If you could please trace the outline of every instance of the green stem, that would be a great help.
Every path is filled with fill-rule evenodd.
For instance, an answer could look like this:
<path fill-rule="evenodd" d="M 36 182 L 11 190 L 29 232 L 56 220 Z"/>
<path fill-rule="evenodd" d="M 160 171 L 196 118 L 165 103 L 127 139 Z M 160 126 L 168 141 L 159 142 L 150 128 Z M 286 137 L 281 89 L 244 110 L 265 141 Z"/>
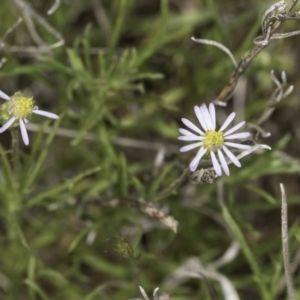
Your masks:
<path fill-rule="evenodd" d="M 18 129 L 13 129 L 11 130 L 12 140 L 12 154 L 13 170 L 15 177 L 17 176 L 19 167 L 19 133 Z"/>
<path fill-rule="evenodd" d="M 9 228 L 10 238 L 14 241 L 17 237 L 28 251 L 29 247 L 25 237 L 19 225 L 18 216 L 18 208 L 20 199 L 16 189 L 12 193 L 11 199 L 9 203 L 8 212 Z M 12 158 L 13 171 L 15 188 L 18 187 L 18 179 L 20 166 L 19 153 L 19 132 L 17 128 L 11 130 L 12 140 L 11 144 Z"/>

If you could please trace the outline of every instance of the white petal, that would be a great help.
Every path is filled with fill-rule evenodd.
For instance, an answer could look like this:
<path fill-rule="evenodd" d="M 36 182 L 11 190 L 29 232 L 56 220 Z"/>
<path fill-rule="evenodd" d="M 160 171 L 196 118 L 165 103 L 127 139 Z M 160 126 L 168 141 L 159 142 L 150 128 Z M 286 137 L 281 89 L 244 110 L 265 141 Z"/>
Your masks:
<path fill-rule="evenodd" d="M 244 121 L 242 122 L 241 122 L 233 127 L 231 129 L 224 133 L 224 136 L 226 136 L 234 132 L 240 128 L 245 124 L 245 121 Z"/>
<path fill-rule="evenodd" d="M 19 123 L 21 132 L 21 134 L 23 141 L 26 146 L 29 144 L 29 140 L 26 128 L 23 120 L 21 119 L 19 119 Z"/>
<path fill-rule="evenodd" d="M 201 109 L 199 108 L 201 107 L 195 106 L 194 109 L 196 115 L 202 127 L 206 132 L 208 129 L 205 118 Z"/>
<path fill-rule="evenodd" d="M 140 291 L 143 296 L 145 300 L 149 300 L 149 299 L 144 289 L 140 286 L 139 287 Z"/>
<path fill-rule="evenodd" d="M 230 174 L 228 166 L 226 162 L 226 160 L 221 150 L 218 149 L 218 154 L 221 164 L 222 167 L 226 175 L 229 176 Z"/>
<path fill-rule="evenodd" d="M 29 120 L 25 119 L 23 119 L 24 123 L 27 124 L 29 123 Z"/>
<path fill-rule="evenodd" d="M 13 124 L 16 119 L 17 118 L 13 117 L 7 121 L 0 129 L 0 133 L 2 133 L 6 130 Z"/>
<path fill-rule="evenodd" d="M 236 113 L 234 112 L 232 112 L 227 118 L 221 127 L 219 131 L 224 131 L 227 127 L 233 120 L 235 117 Z"/>
<path fill-rule="evenodd" d="M 204 117 L 206 121 L 207 127 L 208 125 L 209 130 L 214 130 L 213 122 L 212 122 L 210 114 L 206 105 L 204 104 L 199 108 L 202 110 Z"/>
<path fill-rule="evenodd" d="M 190 121 L 188 119 L 182 118 L 182 122 L 188 127 L 196 132 L 200 134 L 203 134 L 203 132 L 196 126 Z"/>
<path fill-rule="evenodd" d="M 241 139 L 246 138 L 251 136 L 251 133 L 249 132 L 244 132 L 240 133 L 234 134 L 227 136 L 223 137 L 226 139 L 224 140 L 229 139 Z"/>
<path fill-rule="evenodd" d="M 232 162 L 234 164 L 238 167 L 241 167 L 241 163 L 239 161 L 235 156 L 227 147 L 223 145 L 222 149 L 223 149 L 226 154 Z"/>
<path fill-rule="evenodd" d="M 206 138 L 198 136 L 194 135 L 196 136 L 182 136 L 178 137 L 179 140 L 188 141 L 196 141 L 203 140 Z"/>
<path fill-rule="evenodd" d="M 208 150 L 206 149 L 202 146 L 198 152 L 196 156 L 192 161 L 189 166 L 191 172 L 194 172 L 197 168 L 201 159 L 206 152 Z"/>
<path fill-rule="evenodd" d="M 240 149 L 247 150 L 251 148 L 251 146 L 249 145 L 240 144 L 236 143 L 229 142 L 225 142 L 224 144 L 231 147 Z"/>
<path fill-rule="evenodd" d="M 1 98 L 5 100 L 10 100 L 10 97 L 6 94 L 0 90 L 0 98 Z"/>
<path fill-rule="evenodd" d="M 221 176 L 222 175 L 222 171 L 218 161 L 217 160 L 217 159 L 213 151 L 212 150 L 210 154 L 211 154 L 212 163 L 215 171 L 218 176 Z"/>
<path fill-rule="evenodd" d="M 154 289 L 153 293 L 153 297 L 155 297 L 159 289 L 159 287 L 158 287 Z"/>
<path fill-rule="evenodd" d="M 180 147 L 180 152 L 186 152 L 198 147 L 202 146 L 203 143 L 201 142 L 197 143 L 195 143 L 185 146 L 181 148 Z"/>
<path fill-rule="evenodd" d="M 40 115 L 53 119 L 58 119 L 59 117 L 59 116 L 53 113 L 48 112 L 40 110 L 33 110 L 32 112 L 36 114 Z"/>
<path fill-rule="evenodd" d="M 209 110 L 211 118 L 213 125 L 213 130 L 217 129 L 216 128 L 216 118 L 215 107 L 213 103 L 210 103 L 209 106 Z"/>
<path fill-rule="evenodd" d="M 189 136 L 195 136 L 195 134 L 185 129 L 181 128 L 179 128 L 179 132 L 184 135 Z"/>

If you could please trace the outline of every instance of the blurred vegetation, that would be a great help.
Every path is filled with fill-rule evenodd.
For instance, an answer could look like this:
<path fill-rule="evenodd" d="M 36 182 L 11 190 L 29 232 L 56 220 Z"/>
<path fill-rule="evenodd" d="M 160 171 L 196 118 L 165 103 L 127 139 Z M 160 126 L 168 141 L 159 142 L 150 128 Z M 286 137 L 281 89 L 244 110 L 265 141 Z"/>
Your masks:
<path fill-rule="evenodd" d="M 174 300 L 201 299 L 224 299 L 220 282 L 210 279 L 187 279 L 179 285 L 167 285 L 167 278 L 191 257 L 196 257 L 205 265 L 216 261 L 228 248 L 234 236 L 241 246 L 239 254 L 219 271 L 231 281 L 241 299 L 286 299 L 286 289 L 279 286 L 283 275 L 280 218 L 280 181 L 285 185 L 289 206 L 289 237 L 291 257 L 295 264 L 294 284 L 300 297 L 299 172 L 299 76 L 298 65 L 300 36 L 274 41 L 256 58 L 242 78 L 247 82 L 244 116 L 247 122 L 254 122 L 265 107 L 274 88 L 269 71 L 287 72 L 288 83 L 296 86 L 293 94 L 277 106 L 274 114 L 263 127 L 273 135 L 257 142 L 272 146 L 272 151 L 252 154 L 243 159 L 241 169 L 230 166 L 231 176 L 222 178 L 226 207 L 219 206 L 218 181 L 211 185 L 193 185 L 186 181 L 152 203 L 179 221 L 177 234 L 130 204 L 141 199 L 148 203 L 180 177 L 194 154 L 176 151 L 183 144 L 176 140 L 182 117 L 194 119 L 193 106 L 214 100 L 233 72 L 232 63 L 224 53 L 216 48 L 193 43 L 191 37 L 211 39 L 225 44 L 239 61 L 253 46 L 253 38 L 260 34 L 260 18 L 273 1 L 241 0 L 142 0 L 63 0 L 59 8 L 51 15 L 46 15 L 53 1 L 29 0 L 30 5 L 65 39 L 65 44 L 50 51 L 25 51 L 27 46 L 37 47 L 24 21 L 7 36 L 0 57 L 7 60 L 0 70 L 0 89 L 9 95 L 19 90 L 34 96 L 38 107 L 59 114 L 58 122 L 51 124 L 35 115 L 30 121 L 40 124 L 38 131 L 30 133 L 30 147 L 21 146 L 20 163 L 17 172 L 12 167 L 9 131 L 1 134 L 0 196 L 0 299 L 63 300 L 119 300 L 140 297 L 139 284 L 150 294 L 158 286 Z M 12 0 L 2 0 L 0 12 L 0 38 L 16 22 L 21 13 Z M 58 41 L 36 19 L 32 19 L 39 34 L 48 45 Z M 217 108 L 221 119 L 237 107 L 240 99 L 234 98 L 226 108 Z M 284 31 L 299 29 L 300 22 L 290 20 L 282 27 Z M 162 148 L 165 152 L 162 164 L 155 163 Z M 73 130 L 70 138 L 64 133 L 64 129 Z M 45 133 L 48 125 L 52 128 L 49 134 Z"/>

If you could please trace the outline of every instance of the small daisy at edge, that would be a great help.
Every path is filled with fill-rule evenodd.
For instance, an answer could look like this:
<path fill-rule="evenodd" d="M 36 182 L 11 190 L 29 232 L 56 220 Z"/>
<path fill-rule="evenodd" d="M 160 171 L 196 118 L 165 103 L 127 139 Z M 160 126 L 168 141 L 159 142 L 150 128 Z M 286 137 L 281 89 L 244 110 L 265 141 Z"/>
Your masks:
<path fill-rule="evenodd" d="M 21 92 L 17 92 L 12 96 L 10 97 L 0 90 L 0 98 L 8 101 L 0 106 L 0 122 L 4 125 L 0 129 L 0 133 L 2 133 L 10 127 L 15 128 L 13 127 L 19 126 L 20 128 L 22 139 L 25 145 L 29 145 L 29 140 L 27 132 L 25 125 L 28 123 L 32 113 L 44 116 L 53 119 L 58 119 L 59 117 L 55 114 L 45 111 L 39 110 L 37 106 L 34 106 L 34 102 L 33 97 L 28 97 L 24 96 Z"/>
<path fill-rule="evenodd" d="M 210 155 L 215 172 L 218 176 L 222 176 L 222 168 L 227 177 L 230 174 L 225 155 L 230 159 L 230 161 L 238 167 L 242 167 L 237 157 L 227 148 L 230 147 L 245 150 L 250 149 L 251 146 L 238 143 L 229 142 L 235 139 L 243 139 L 251 136 L 250 132 L 244 132 L 232 134 L 239 129 L 245 124 L 245 121 L 241 122 L 230 129 L 226 131 L 225 130 L 235 117 L 236 114 L 234 112 L 229 115 L 218 131 L 216 129 L 216 116 L 214 104 L 210 103 L 208 109 L 205 104 L 194 107 L 195 113 L 202 128 L 202 130 L 187 119 L 183 118 L 182 121 L 191 131 L 181 128 L 178 130 L 182 135 L 178 139 L 185 141 L 191 141 L 195 142 L 180 149 L 181 152 L 185 152 L 199 147 L 198 152 L 195 157 L 191 162 L 189 166 L 191 172 L 194 172 L 197 168 L 202 157 L 207 153 Z"/>

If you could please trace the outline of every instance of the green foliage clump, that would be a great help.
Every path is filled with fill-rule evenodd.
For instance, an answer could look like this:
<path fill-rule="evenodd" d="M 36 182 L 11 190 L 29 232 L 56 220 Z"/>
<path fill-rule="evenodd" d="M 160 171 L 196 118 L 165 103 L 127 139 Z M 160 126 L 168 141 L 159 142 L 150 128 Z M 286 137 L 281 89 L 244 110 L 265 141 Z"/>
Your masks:
<path fill-rule="evenodd" d="M 280 218 L 280 182 L 284 182 L 291 211 L 289 237 L 291 255 L 299 252 L 299 226 L 297 211 L 299 189 L 298 108 L 293 95 L 276 106 L 275 113 L 263 126 L 272 133 L 271 138 L 258 141 L 272 147 L 271 151 L 252 154 L 243 159 L 241 169 L 231 167 L 231 176 L 217 180 L 211 185 L 193 185 L 188 182 L 186 169 L 194 154 L 180 154 L 177 138 L 182 116 L 192 119 L 194 106 L 213 101 L 229 79 L 233 69 L 232 63 L 220 49 L 193 43 L 191 36 L 223 42 L 239 58 L 248 54 L 260 29 L 260 18 L 267 5 L 253 0 L 236 5 L 237 1 L 173 1 L 169 0 L 65 1 L 48 17 L 46 8 L 34 0 L 18 11 L 12 1 L 5 0 L 0 9 L 0 36 L 6 37 L 0 45 L 0 59 L 5 57 L 6 63 L 0 62 L 0 89 L 9 95 L 21 90 L 33 96 L 37 105 L 59 115 L 59 121 L 36 124 L 34 115 L 27 126 L 32 141 L 29 147 L 18 146 L 16 132 L 0 134 L 0 299 L 60 300 L 129 299 L 139 295 L 139 284 L 149 291 L 158 286 L 174 300 L 203 299 L 224 299 L 224 281 L 236 290 L 241 299 L 282 299 L 284 294 Z M 294 39 L 275 42 L 276 47 L 265 48 L 242 77 L 247 84 L 244 103 L 235 95 L 232 103 L 250 124 L 265 108 L 274 89 L 269 74 L 272 69 L 286 71 L 297 89 Z M 176 279 L 173 274 L 188 262 L 198 260 L 201 275 Z M 64 45 L 47 49 L 59 37 L 64 37 Z M 227 263 L 220 263 L 225 253 L 236 253 Z M 18 15 L 23 15 L 23 22 L 13 27 Z M 296 294 L 300 294 L 299 279 L 295 277 Z M 231 108 L 220 113 L 221 120 Z"/>

